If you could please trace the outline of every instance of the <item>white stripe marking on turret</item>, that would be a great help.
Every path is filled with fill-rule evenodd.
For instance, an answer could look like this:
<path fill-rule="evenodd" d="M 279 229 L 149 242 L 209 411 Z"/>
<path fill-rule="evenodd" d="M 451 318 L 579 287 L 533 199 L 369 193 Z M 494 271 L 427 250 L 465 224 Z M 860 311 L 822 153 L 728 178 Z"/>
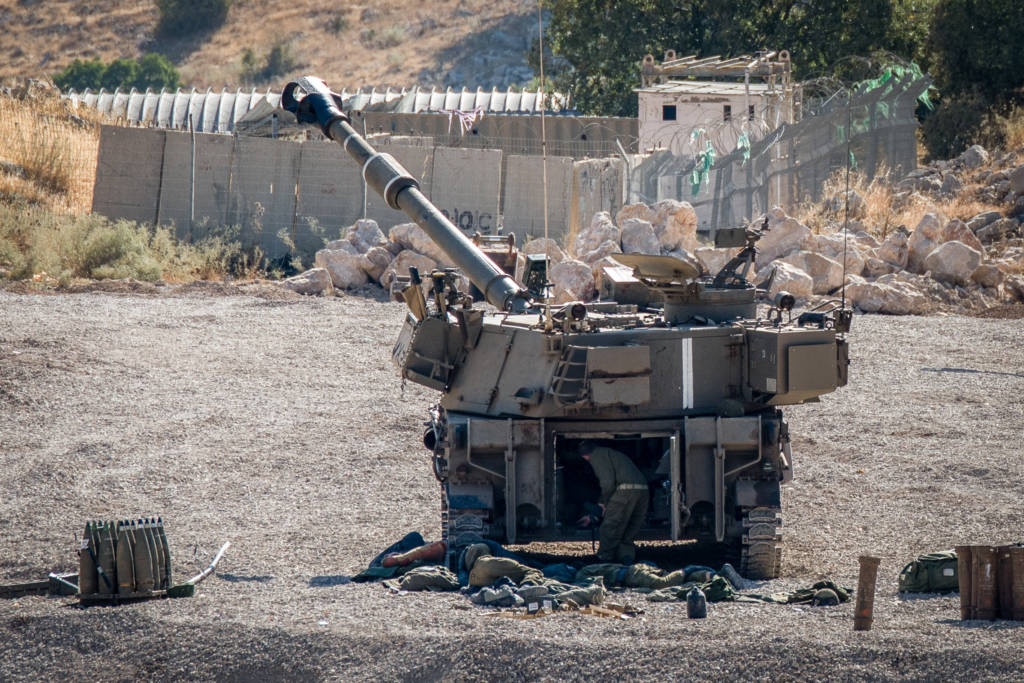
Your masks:
<path fill-rule="evenodd" d="M 694 407 L 693 383 L 692 348 L 692 338 L 682 338 L 681 343 L 682 390 L 682 409 L 690 409 Z"/>

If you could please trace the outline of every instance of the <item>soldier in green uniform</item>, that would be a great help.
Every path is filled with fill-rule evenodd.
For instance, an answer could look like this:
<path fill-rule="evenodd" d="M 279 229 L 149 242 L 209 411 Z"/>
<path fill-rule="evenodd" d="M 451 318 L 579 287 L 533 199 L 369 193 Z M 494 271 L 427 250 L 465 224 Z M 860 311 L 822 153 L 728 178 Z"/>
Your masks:
<path fill-rule="evenodd" d="M 680 569 L 668 574 L 660 569 L 643 564 L 626 565 L 614 563 L 603 563 L 583 566 L 577 573 L 574 579 L 576 583 L 584 583 L 595 577 L 601 577 L 605 586 L 609 588 L 620 585 L 629 588 L 641 588 L 658 589 L 686 584 L 686 573 Z"/>
<path fill-rule="evenodd" d="M 601 490 L 600 501 L 603 517 L 599 531 L 600 544 L 597 558 L 604 563 L 616 562 L 628 565 L 633 563 L 636 555 L 635 538 L 644 522 L 648 507 L 648 487 L 645 477 L 633 462 L 624 453 L 605 447 L 598 446 L 593 441 L 585 440 L 580 443 L 579 453 L 591 466 L 599 482 Z M 585 516 L 579 522 L 586 527 L 591 520 Z"/>
<path fill-rule="evenodd" d="M 493 556 L 490 548 L 484 543 L 472 545 L 467 549 L 464 560 L 465 565 L 469 572 L 469 586 L 489 586 L 499 578 L 506 577 L 517 584 L 528 581 L 540 584 L 545 580 L 541 571 L 527 566 L 513 559 Z"/>

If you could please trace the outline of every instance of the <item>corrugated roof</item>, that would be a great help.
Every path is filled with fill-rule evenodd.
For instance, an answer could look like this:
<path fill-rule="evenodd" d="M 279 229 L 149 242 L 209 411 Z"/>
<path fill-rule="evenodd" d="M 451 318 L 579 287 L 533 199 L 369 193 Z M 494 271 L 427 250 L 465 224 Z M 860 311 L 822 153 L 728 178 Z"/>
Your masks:
<path fill-rule="evenodd" d="M 719 95 L 742 95 L 747 91 L 744 83 L 713 81 L 670 81 L 649 86 L 633 90 L 640 93 Z M 758 95 L 770 92 L 778 92 L 778 88 L 772 88 L 769 84 L 751 82 L 749 86 L 749 92 Z"/>
<path fill-rule="evenodd" d="M 206 92 L 184 91 L 139 92 L 133 88 L 130 92 L 101 90 L 96 93 L 88 89 L 81 93 L 71 90 L 66 96 L 75 103 L 95 108 L 114 118 L 122 118 L 133 124 L 174 129 L 188 129 L 190 119 L 197 132 L 231 133 L 246 114 L 264 102 L 274 109 L 280 106 L 280 92 L 266 90 Z M 347 111 L 376 111 L 402 113 L 481 110 L 491 114 L 530 114 L 541 113 L 539 92 L 485 91 L 420 89 L 396 89 L 372 90 L 340 91 Z M 553 93 L 548 99 L 548 112 L 566 112 L 568 100 L 562 93 Z"/>

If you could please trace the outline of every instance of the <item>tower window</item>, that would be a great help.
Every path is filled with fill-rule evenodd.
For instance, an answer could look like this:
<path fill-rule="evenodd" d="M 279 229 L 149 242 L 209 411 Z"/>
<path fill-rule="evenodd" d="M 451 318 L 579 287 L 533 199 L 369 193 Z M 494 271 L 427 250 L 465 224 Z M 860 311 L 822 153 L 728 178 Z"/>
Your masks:
<path fill-rule="evenodd" d="M 677 120 L 677 116 L 676 105 L 663 105 L 663 121 L 673 121 Z"/>
<path fill-rule="evenodd" d="M 731 105 L 723 105 L 723 121 L 731 121 L 732 112 L 731 111 Z"/>
<path fill-rule="evenodd" d="M 755 117 L 755 106 L 753 105 L 749 105 L 748 108 L 748 120 L 753 121 Z"/>

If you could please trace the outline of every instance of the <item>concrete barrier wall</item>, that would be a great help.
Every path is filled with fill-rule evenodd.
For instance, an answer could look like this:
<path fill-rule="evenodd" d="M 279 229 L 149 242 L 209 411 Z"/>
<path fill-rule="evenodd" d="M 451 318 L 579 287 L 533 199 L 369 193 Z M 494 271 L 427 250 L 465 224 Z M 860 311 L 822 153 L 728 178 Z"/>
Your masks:
<path fill-rule="evenodd" d="M 174 226 L 180 239 L 200 240 L 212 226 L 238 226 L 243 237 L 260 245 L 269 258 L 285 257 L 291 248 L 306 252 L 316 249 L 324 237 L 331 240 L 364 215 L 377 221 L 384 230 L 410 220 L 404 213 L 392 209 L 372 190 L 365 192 L 360 170 L 338 145 L 316 141 L 300 143 L 264 138 L 103 126 L 92 210 L 110 217 Z M 437 147 L 410 139 L 407 144 L 384 141 L 378 147 L 396 157 L 420 181 L 423 192 L 465 233 L 515 233 L 519 242 L 544 235 L 543 157 L 512 155 L 493 149 Z M 621 175 L 591 170 L 596 161 L 575 162 L 569 157 L 548 157 L 548 211 L 550 236 L 563 241 L 573 225 L 589 221 L 593 211 L 621 206 Z"/>

